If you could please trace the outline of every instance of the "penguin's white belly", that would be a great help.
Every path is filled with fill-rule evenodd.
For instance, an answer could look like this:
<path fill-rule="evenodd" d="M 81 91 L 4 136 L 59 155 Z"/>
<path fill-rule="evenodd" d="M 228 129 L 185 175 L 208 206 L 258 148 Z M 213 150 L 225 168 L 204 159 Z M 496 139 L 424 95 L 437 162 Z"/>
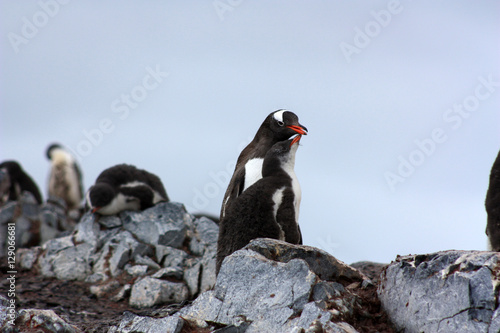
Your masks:
<path fill-rule="evenodd" d="M 289 170 L 286 170 L 289 176 L 291 177 L 292 181 L 292 188 L 294 195 L 295 220 L 297 224 L 298 222 L 301 199 L 301 190 L 299 182 L 297 177 L 293 169 Z"/>
<path fill-rule="evenodd" d="M 284 187 L 282 187 L 275 192 L 272 197 L 273 203 L 274 204 L 273 209 L 273 215 L 274 219 L 278 226 L 280 230 L 279 233 L 279 240 L 285 241 L 285 235 L 283 230 L 281 226 L 277 221 L 277 212 L 279 208 L 281 205 L 283 197 Z"/>
<path fill-rule="evenodd" d="M 262 172 L 263 158 L 253 158 L 248 161 L 245 165 L 245 176 L 244 187 L 243 191 L 245 190 L 256 182 L 260 179 L 262 178 Z"/>

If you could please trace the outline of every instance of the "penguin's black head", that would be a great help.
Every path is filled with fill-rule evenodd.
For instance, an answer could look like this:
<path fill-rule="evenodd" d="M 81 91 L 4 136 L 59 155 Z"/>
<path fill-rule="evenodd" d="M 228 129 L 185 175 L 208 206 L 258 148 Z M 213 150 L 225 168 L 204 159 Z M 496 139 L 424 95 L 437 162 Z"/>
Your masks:
<path fill-rule="evenodd" d="M 4 162 L 0 164 L 0 169 L 5 169 L 9 175 L 11 179 L 17 179 L 23 172 L 23 171 L 19 163 L 15 161 L 4 161 Z"/>
<path fill-rule="evenodd" d="M 112 201 L 115 196 L 115 192 L 113 188 L 109 184 L 105 183 L 98 183 L 89 189 L 87 201 L 88 201 L 88 205 L 93 212 L 95 212 L 101 208 L 107 205 Z"/>
<path fill-rule="evenodd" d="M 307 128 L 299 123 L 298 118 L 293 112 L 281 109 L 273 112 L 267 117 L 266 121 L 268 126 L 273 134 L 275 141 L 279 141 L 286 140 L 292 136 L 296 134 L 307 135 Z"/>
<path fill-rule="evenodd" d="M 50 161 L 52 158 L 52 151 L 56 149 L 62 149 L 62 146 L 58 144 L 54 143 L 49 146 L 46 151 L 46 156 Z"/>
<path fill-rule="evenodd" d="M 292 153 L 296 152 L 297 149 L 301 138 L 301 135 L 297 135 L 287 140 L 281 141 L 273 145 L 271 149 L 268 152 L 266 156 L 269 155 L 278 156 L 282 156 L 289 155 L 292 151 Z"/>
<path fill-rule="evenodd" d="M 263 162 L 262 172 L 262 176 L 265 177 L 269 176 L 284 169 L 293 169 L 295 162 L 295 155 L 298 148 L 301 135 L 298 135 L 293 138 L 275 143 L 267 152 Z"/>

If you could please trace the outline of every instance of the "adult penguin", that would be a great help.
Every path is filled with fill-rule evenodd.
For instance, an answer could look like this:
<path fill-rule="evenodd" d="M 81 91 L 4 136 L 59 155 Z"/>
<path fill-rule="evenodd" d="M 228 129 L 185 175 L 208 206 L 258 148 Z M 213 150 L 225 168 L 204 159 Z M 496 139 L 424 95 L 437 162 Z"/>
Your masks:
<path fill-rule="evenodd" d="M 276 143 L 267 153 L 263 162 L 262 173 L 262 178 L 253 184 L 234 200 L 227 210 L 225 218 L 220 222 L 216 264 L 216 275 L 219 272 L 223 259 L 232 253 L 242 248 L 255 238 L 270 238 L 282 240 L 294 244 L 302 244 L 302 238 L 298 222 L 299 209 L 301 198 L 301 189 L 294 171 L 296 153 L 301 136 L 299 135 L 294 138 Z"/>
<path fill-rule="evenodd" d="M 299 123 L 298 117 L 291 111 L 280 109 L 269 114 L 261 125 L 252 141 L 243 149 L 238 158 L 233 175 L 226 190 L 222 204 L 220 216 L 221 221 L 224 219 L 226 211 L 236 198 L 242 194 L 245 190 L 262 177 L 262 164 L 265 156 L 269 149 L 276 143 L 287 139 L 296 134 L 303 135 L 307 135 L 307 128 Z"/>

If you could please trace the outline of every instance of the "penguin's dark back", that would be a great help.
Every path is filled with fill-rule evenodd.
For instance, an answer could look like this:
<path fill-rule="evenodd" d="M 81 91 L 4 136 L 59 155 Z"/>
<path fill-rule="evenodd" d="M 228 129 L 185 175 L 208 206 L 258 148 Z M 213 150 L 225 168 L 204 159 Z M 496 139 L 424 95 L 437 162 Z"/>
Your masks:
<path fill-rule="evenodd" d="M 132 165 L 124 164 L 120 164 L 109 168 L 105 170 L 100 174 L 96 180 L 96 183 L 103 182 L 109 183 L 111 186 L 118 187 L 122 185 L 136 181 L 142 182 L 150 186 L 156 191 L 166 198 L 168 198 L 164 187 L 159 177 L 151 173 L 141 169 L 139 169 Z"/>

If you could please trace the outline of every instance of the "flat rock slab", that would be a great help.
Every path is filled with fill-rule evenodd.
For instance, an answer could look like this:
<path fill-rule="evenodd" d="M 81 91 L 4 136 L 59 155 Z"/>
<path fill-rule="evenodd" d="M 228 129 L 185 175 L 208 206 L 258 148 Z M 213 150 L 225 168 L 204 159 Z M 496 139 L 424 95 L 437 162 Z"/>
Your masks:
<path fill-rule="evenodd" d="M 499 263 L 500 253 L 492 252 L 466 251 L 444 251 L 431 254 L 399 257 L 382 272 L 378 293 L 383 306 L 397 330 L 408 332 L 423 332 L 498 333 L 500 328 L 500 311 L 498 307 L 496 286 L 500 283 L 500 268 Z"/>

